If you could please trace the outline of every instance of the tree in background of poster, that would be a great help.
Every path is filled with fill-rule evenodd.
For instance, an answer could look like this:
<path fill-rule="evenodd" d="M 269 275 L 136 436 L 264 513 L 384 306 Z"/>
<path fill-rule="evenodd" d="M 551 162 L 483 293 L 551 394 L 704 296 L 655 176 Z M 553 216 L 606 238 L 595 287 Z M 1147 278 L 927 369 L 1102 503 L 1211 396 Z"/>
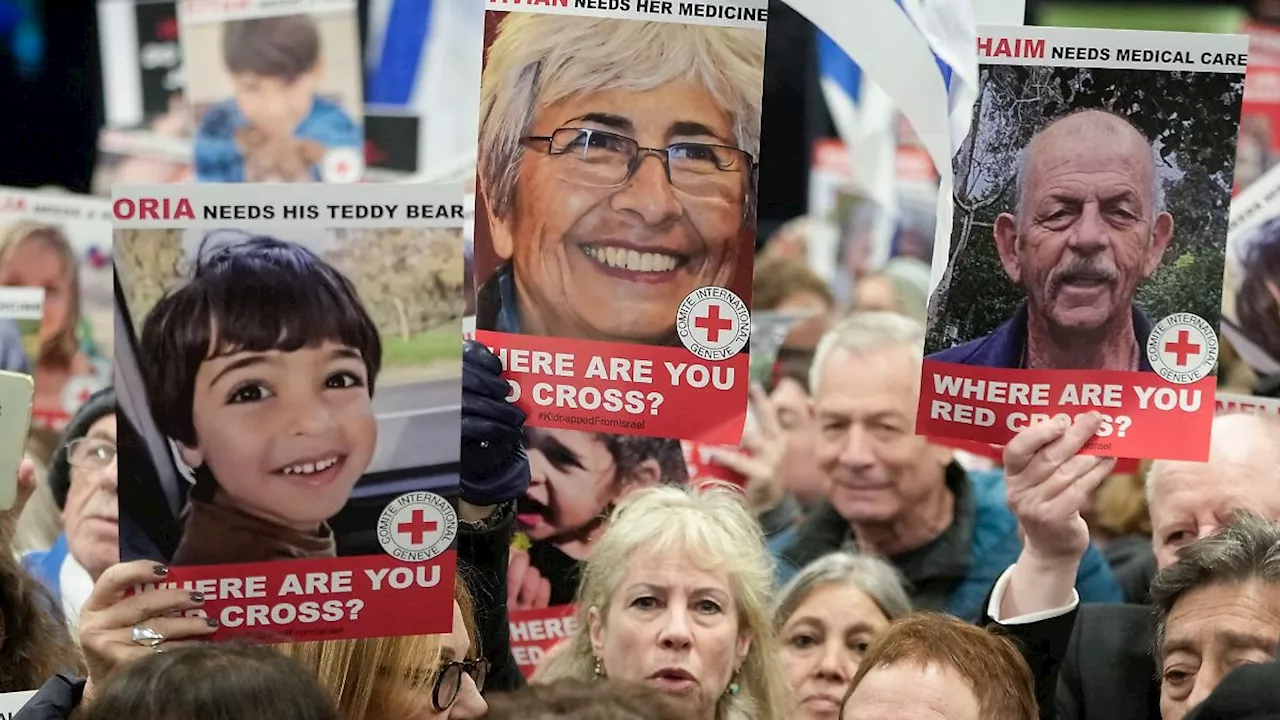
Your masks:
<path fill-rule="evenodd" d="M 1217 322 L 1235 144 L 1234 126 L 1238 121 L 1248 41 L 1242 36 L 993 28 L 980 31 L 981 83 L 971 131 L 955 156 L 955 216 L 944 268 L 935 267 L 918 428 L 920 434 L 1002 444 L 1036 418 L 1100 411 L 1108 420 L 1087 452 L 1116 456 L 1201 461 L 1207 456 L 1217 355 Z"/>
<path fill-rule="evenodd" d="M 515 401 L 528 410 L 530 426 L 736 443 L 741 437 L 748 382 L 749 303 L 754 242 L 766 9 L 764 0 L 730 0 L 687 6 L 659 4 L 653 13 L 536 6 L 508 12 L 510 5 L 491 0 L 486 20 L 486 63 L 482 79 L 476 240 L 477 336 L 503 358 Z"/>
<path fill-rule="evenodd" d="M 87 397 L 110 382 L 114 331 L 110 207 L 105 200 L 62 194 L 0 188 L 0 286 L 45 288 L 44 311 L 37 348 L 27 348 L 36 386 L 32 426 L 37 433 L 44 432 L 51 443 Z"/>
<path fill-rule="evenodd" d="M 136 427 L 159 429 L 148 445 L 169 442 L 187 483 L 136 472 L 142 483 L 120 489 L 121 514 L 152 538 L 165 535 L 165 522 L 142 508 L 168 507 L 183 529 L 154 559 L 174 566 L 167 579 L 206 592 L 205 612 L 221 621 L 218 639 L 235 636 L 273 642 L 449 632 L 452 616 L 456 514 L 447 498 L 458 492 L 461 356 L 462 190 L 444 186 L 223 185 L 117 188 L 116 263 L 125 319 L 133 324 L 136 346 L 118 361 L 143 378 L 145 403 L 126 382 L 121 404 L 147 414 Z"/>
<path fill-rule="evenodd" d="M 1232 204 L 1222 303 L 1222 332 L 1245 363 L 1260 375 L 1280 374 L 1280 169 L 1273 169 L 1238 195 Z"/>
<path fill-rule="evenodd" d="M 193 144 L 196 179 L 201 182 L 357 182 L 364 170 L 363 150 L 361 68 L 355 0 L 246 0 L 229 4 L 220 0 L 186 0 L 179 6 L 188 95 L 196 121 Z"/>

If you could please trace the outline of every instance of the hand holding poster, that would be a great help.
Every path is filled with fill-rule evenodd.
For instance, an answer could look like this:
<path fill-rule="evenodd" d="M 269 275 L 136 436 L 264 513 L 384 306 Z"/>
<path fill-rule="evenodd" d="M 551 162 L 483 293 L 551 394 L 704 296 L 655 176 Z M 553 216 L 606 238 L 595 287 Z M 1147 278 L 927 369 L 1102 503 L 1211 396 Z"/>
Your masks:
<path fill-rule="evenodd" d="M 529 412 L 529 426 L 693 439 L 715 443 L 736 443 L 741 433 L 747 394 L 750 283 L 755 231 L 755 196 L 767 3 L 760 0 L 717 0 L 713 2 L 622 2 L 600 11 L 600 3 L 552 2 L 528 5 L 489 0 L 486 24 L 486 61 L 482 80 L 476 240 L 477 336 L 503 359 L 515 401 Z"/>
<path fill-rule="evenodd" d="M 462 201 L 460 188 L 416 185 L 370 186 L 209 185 L 118 188 L 114 203 L 120 312 L 133 329 L 130 353 L 117 353 L 123 376 L 140 376 L 146 396 L 126 386 L 122 405 L 138 408 L 133 426 L 157 429 L 145 446 L 168 442 L 174 457 L 152 462 L 180 461 L 185 481 L 168 482 L 143 468 L 121 469 L 138 482 L 120 487 L 121 525 L 137 527 L 157 547 L 145 556 L 173 566 L 165 582 L 206 594 L 201 611 L 221 624 L 217 637 L 332 639 L 446 632 L 451 626 L 457 516 L 447 497 L 458 494 Z M 176 538 L 164 528 L 180 523 Z"/>
<path fill-rule="evenodd" d="M 360 180 L 364 168 L 363 149 L 361 72 L 355 0 L 183 0 L 179 7 L 189 101 L 197 119 L 194 143 L 195 176 L 199 182 L 324 182 L 351 183 Z"/>
<path fill-rule="evenodd" d="M 955 157 L 955 220 L 945 267 L 935 265 L 917 433 L 1004 445 L 1017 431 L 1041 418 L 1099 412 L 1107 422 L 1085 451 L 1092 454 L 1201 461 L 1207 457 L 1218 346 L 1216 328 L 1235 140 L 1240 104 L 1248 40 L 1238 36 L 1123 32 L 1053 28 L 979 28 L 981 79 L 971 132 Z"/>

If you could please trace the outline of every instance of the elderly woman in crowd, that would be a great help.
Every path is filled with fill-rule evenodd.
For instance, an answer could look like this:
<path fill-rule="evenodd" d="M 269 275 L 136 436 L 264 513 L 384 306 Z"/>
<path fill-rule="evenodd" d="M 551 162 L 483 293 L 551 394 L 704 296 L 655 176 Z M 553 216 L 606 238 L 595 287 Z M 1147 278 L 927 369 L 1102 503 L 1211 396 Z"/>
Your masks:
<path fill-rule="evenodd" d="M 574 679 L 606 678 L 649 684 L 677 700 L 688 720 L 782 720 L 788 715 L 787 695 L 768 606 L 773 572 L 760 530 L 737 490 L 712 482 L 694 489 L 665 486 L 638 491 L 621 501 L 585 569 L 577 600 L 579 631 L 559 651 L 549 655 L 534 682 Z"/>
<path fill-rule="evenodd" d="M 778 597 L 774 619 L 781 644 L 781 659 L 797 703 L 791 720 L 835 720 L 839 718 L 842 699 L 873 637 L 889 626 L 890 622 L 911 613 L 911 606 L 898 571 L 883 560 L 869 556 L 840 552 L 825 556 L 807 565 L 783 588 Z"/>

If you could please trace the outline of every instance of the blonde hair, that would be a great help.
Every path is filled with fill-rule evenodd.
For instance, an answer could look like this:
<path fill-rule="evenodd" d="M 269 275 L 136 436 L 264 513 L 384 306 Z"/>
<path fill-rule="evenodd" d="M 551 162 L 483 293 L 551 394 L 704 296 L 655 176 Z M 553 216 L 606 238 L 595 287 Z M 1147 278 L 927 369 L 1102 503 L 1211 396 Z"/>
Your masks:
<path fill-rule="evenodd" d="M 0 240 L 0 269 L 7 264 L 12 253 L 21 245 L 27 242 L 41 242 L 57 254 L 63 265 L 64 280 L 68 288 L 67 309 L 64 321 L 53 337 L 43 341 L 37 358 L 31 358 L 33 366 L 43 362 L 58 365 L 69 365 L 79 351 L 76 333 L 80 317 L 80 294 L 77 257 L 69 241 L 57 226 L 30 222 L 21 222 L 10 227 Z"/>
<path fill-rule="evenodd" d="M 758 160 L 759 156 L 765 37 L 762 31 L 669 23 L 531 13 L 513 13 L 502 20 L 487 57 L 481 83 L 478 179 L 490 211 L 497 218 L 506 218 L 512 209 L 523 150 L 522 142 L 539 109 L 569 97 L 614 89 L 642 92 L 679 80 L 700 83 L 732 120 L 736 144 Z"/>
<path fill-rule="evenodd" d="M 660 486 L 634 491 L 620 502 L 584 568 L 576 600 L 579 631 L 557 652 L 547 655 L 535 681 L 550 682 L 565 678 L 588 680 L 594 679 L 595 656 L 588 630 L 588 612 L 594 607 L 606 624 L 611 599 L 623 580 L 632 558 L 640 554 L 681 554 L 698 562 L 704 568 L 726 569 L 738 612 L 740 628 L 752 634 L 750 648 L 738 674 L 739 694 L 725 694 L 717 705 L 716 720 L 784 720 L 789 710 L 787 689 L 778 656 L 777 642 L 772 622 L 771 601 L 774 568 L 764 544 L 763 534 L 736 487 L 714 482 L 694 487 Z"/>
<path fill-rule="evenodd" d="M 340 720 L 368 720 L 370 712 L 377 708 L 391 717 L 405 717 L 413 708 L 399 706 L 413 694 L 431 695 L 443 648 L 441 635 L 415 635 L 274 645 L 277 651 L 303 666 L 334 699 Z M 455 600 L 460 607 L 471 647 L 468 657 L 475 657 L 477 642 L 474 625 L 474 605 L 464 583 L 460 577 L 455 587 Z M 413 692 L 391 693 L 389 680 L 403 679 L 399 687 Z"/>

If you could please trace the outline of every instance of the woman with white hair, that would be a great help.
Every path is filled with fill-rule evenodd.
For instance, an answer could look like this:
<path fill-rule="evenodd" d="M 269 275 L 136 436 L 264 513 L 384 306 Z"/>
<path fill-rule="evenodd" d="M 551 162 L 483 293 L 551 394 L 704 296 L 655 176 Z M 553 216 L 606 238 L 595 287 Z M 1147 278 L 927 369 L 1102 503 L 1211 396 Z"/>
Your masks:
<path fill-rule="evenodd" d="M 620 502 L 586 566 L 577 598 L 578 632 L 561 648 L 547 657 L 534 682 L 550 682 L 564 678 L 587 680 L 605 678 L 646 684 L 665 692 L 680 704 L 688 720 L 783 720 L 788 714 L 787 691 L 779 662 L 769 606 L 773 570 L 759 527 L 737 489 L 713 482 L 696 488 L 661 486 L 637 491 Z"/>
<path fill-rule="evenodd" d="M 806 566 L 783 588 L 778 597 L 774 618 L 781 644 L 781 657 L 786 677 L 794 693 L 796 707 L 791 720 L 837 720 L 840 716 L 842 700 L 872 638 L 898 618 L 908 615 L 912 609 L 899 572 L 882 559 L 844 552 L 825 555 Z"/>

